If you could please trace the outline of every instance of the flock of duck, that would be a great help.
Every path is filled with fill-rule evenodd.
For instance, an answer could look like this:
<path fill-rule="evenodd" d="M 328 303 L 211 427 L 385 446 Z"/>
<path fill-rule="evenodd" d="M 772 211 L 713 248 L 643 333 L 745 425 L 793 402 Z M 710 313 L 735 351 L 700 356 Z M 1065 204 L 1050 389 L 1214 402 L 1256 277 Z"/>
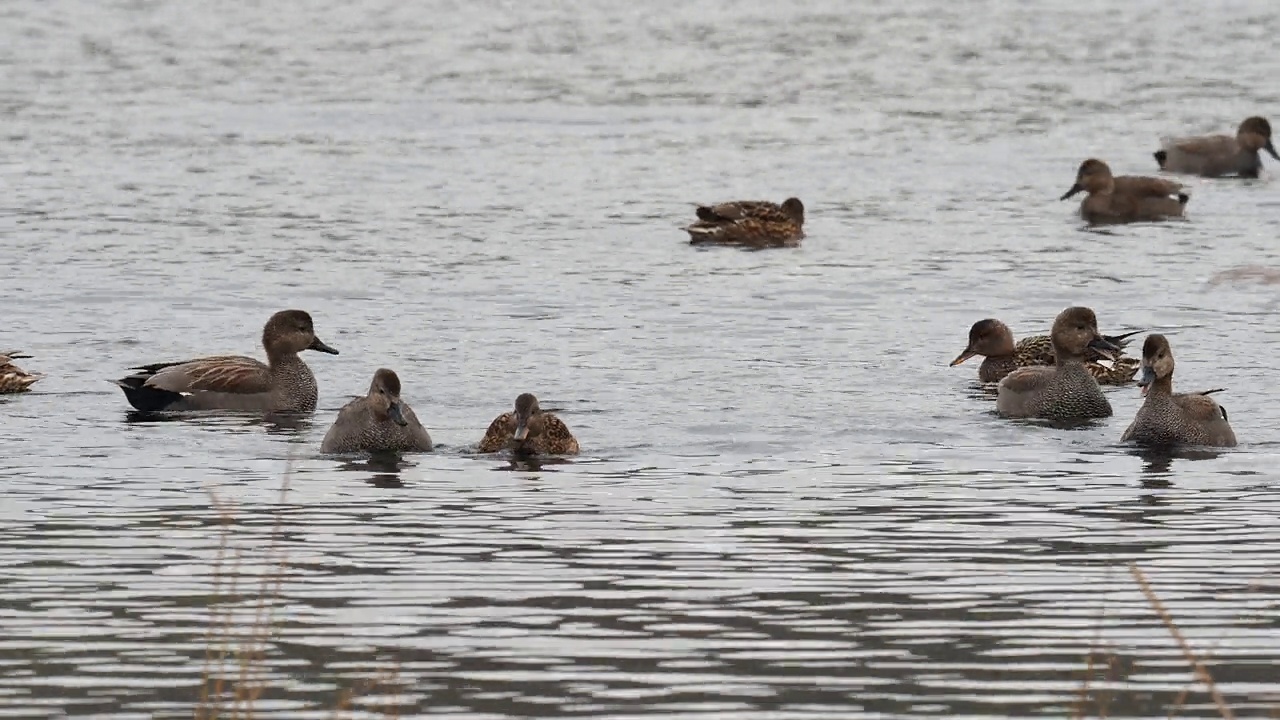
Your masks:
<path fill-rule="evenodd" d="M 1122 355 L 1131 334 L 1101 336 L 1093 310 L 1070 306 L 1056 317 L 1049 336 L 1034 336 L 1015 343 L 1011 330 L 999 320 L 985 319 L 973 324 L 965 350 L 951 362 L 952 367 L 978 355 L 985 356 L 978 372 L 980 381 L 996 384 L 996 409 L 1001 416 L 1068 421 L 1110 417 L 1113 410 L 1098 384 L 1138 383 L 1146 400 L 1121 439 L 1148 446 L 1191 445 L 1229 447 L 1237 444 L 1225 410 L 1210 395 L 1221 390 L 1173 393 L 1174 360 L 1168 339 L 1155 333 L 1145 339 L 1140 360 Z M 312 413 L 317 406 L 318 388 L 314 375 L 298 354 L 305 350 L 339 354 L 316 336 L 311 315 L 299 309 L 276 312 L 263 327 L 262 342 L 268 361 L 226 355 L 138 366 L 116 382 L 133 408 L 146 413 L 224 410 L 270 413 Z M 402 397 L 400 380 L 393 370 L 377 369 L 366 394 L 344 405 L 320 445 L 323 453 L 426 452 L 434 446 L 428 432 Z M 1079 215 L 1090 224 L 1145 222 L 1181 217 L 1189 198 L 1183 185 L 1163 178 L 1113 175 L 1106 162 L 1091 158 L 1080 164 L 1075 182 L 1061 199 L 1085 192 Z M 782 202 L 744 201 L 697 207 L 697 221 L 687 227 L 691 244 L 717 244 L 760 248 L 797 246 L 803 237 L 805 210 L 799 198 Z M 1210 177 L 1258 178 L 1261 167 L 1260 150 L 1279 160 L 1267 119 L 1252 116 L 1240 124 L 1236 134 L 1164 139 L 1154 156 L 1161 170 Z M 542 411 L 534 394 L 518 395 L 513 409 L 493 419 L 476 450 L 545 455 L 577 455 L 580 446 L 566 425 L 552 413 Z M 13 362 L 31 356 L 13 351 L 0 354 L 0 393 L 23 393 L 44 376 L 24 371 Z"/>

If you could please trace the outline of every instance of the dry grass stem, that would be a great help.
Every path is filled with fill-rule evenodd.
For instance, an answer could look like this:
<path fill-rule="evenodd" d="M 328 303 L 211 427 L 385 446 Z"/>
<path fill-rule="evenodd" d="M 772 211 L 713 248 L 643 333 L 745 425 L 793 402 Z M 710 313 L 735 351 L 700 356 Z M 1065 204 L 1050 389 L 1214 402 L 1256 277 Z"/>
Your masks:
<path fill-rule="evenodd" d="M 1208 669 L 1192 649 L 1163 603 L 1153 590 L 1145 575 L 1134 563 L 1129 563 L 1129 569 L 1142 592 L 1179 646 L 1185 658 L 1192 668 L 1197 677 L 1205 686 L 1216 705 L 1218 711 L 1222 717 L 1228 720 L 1234 720 L 1234 714 L 1217 687 L 1211 674 Z"/>

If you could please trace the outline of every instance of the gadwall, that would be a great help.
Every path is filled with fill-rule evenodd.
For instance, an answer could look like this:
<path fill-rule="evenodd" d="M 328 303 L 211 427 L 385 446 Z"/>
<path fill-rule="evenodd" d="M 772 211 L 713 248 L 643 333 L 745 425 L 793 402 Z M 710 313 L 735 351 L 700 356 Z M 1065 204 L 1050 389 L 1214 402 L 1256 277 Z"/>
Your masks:
<path fill-rule="evenodd" d="M 124 392 L 131 405 L 140 411 L 180 411 L 217 409 L 293 413 L 313 412 L 317 401 L 317 385 L 313 373 L 298 356 L 299 352 L 309 349 L 336 355 L 338 351 L 323 343 L 315 334 L 311 315 L 299 309 L 276 312 L 263 327 L 262 340 L 269 364 L 244 356 L 216 356 L 177 362 L 159 363 L 131 368 L 140 371 L 115 382 Z"/>
<path fill-rule="evenodd" d="M 1065 200 L 1082 191 L 1089 193 L 1080 205 L 1080 216 L 1091 225 L 1156 221 L 1183 216 L 1184 208 L 1189 199 L 1182 184 L 1159 178 L 1132 176 L 1115 177 L 1106 163 L 1097 159 L 1088 159 L 1079 166 L 1075 184 L 1060 198 Z"/>
<path fill-rule="evenodd" d="M 383 368 L 376 371 L 366 396 L 352 400 L 341 409 L 335 422 L 322 441 L 321 452 L 334 454 L 365 452 L 428 452 L 432 450 L 431 438 L 416 416 L 411 407 L 400 398 L 401 384 L 396 372 Z"/>
<path fill-rule="evenodd" d="M 803 237 L 804 207 L 799 199 L 792 197 L 784 201 L 781 205 L 766 201 L 741 201 L 698 207 L 696 211 L 699 220 L 686 228 L 692 244 L 725 244 L 758 248 L 773 247 L 795 247 Z"/>
<path fill-rule="evenodd" d="M 1144 342 L 1139 384 L 1146 399 L 1135 418 L 1122 437 L 1122 441 L 1131 441 L 1144 446 L 1166 447 L 1180 445 L 1235 447 L 1237 441 L 1228 421 L 1226 410 L 1208 395 L 1221 390 L 1211 390 L 1195 393 L 1172 393 L 1172 382 L 1175 363 L 1168 341 L 1163 335 L 1151 334 Z"/>
<path fill-rule="evenodd" d="M 31 385 L 43 378 L 45 375 L 29 373 L 11 362 L 12 360 L 32 357 L 17 350 L 0 353 L 0 394 L 10 394 L 28 391 Z"/>
<path fill-rule="evenodd" d="M 1051 366 L 1055 362 L 1052 344 L 1049 335 L 1035 335 L 1026 337 L 1015 343 L 1013 334 L 1007 325 L 997 319 L 989 318 L 974 323 L 969 332 L 968 346 L 949 364 L 954 367 L 977 355 L 985 357 L 979 369 L 979 380 L 985 383 L 996 383 L 1018 367 Z M 1138 369 L 1139 361 L 1135 358 L 1120 356 L 1111 358 L 1089 347 L 1084 357 L 1085 366 L 1100 384 L 1121 385 L 1131 382 Z M 1102 337 L 1123 350 L 1128 344 L 1128 338 L 1142 331 L 1135 331 L 1121 335 Z"/>
<path fill-rule="evenodd" d="M 1070 307 L 1061 312 L 1055 319 L 1050 335 L 1055 355 L 1055 365 L 1051 367 L 1022 367 L 1008 374 L 998 385 L 997 412 L 1005 417 L 1032 417 L 1056 420 L 1069 420 L 1108 417 L 1113 413 L 1111 407 L 1096 381 L 1084 366 L 1084 358 L 1090 347 L 1110 357 L 1121 349 L 1098 334 L 1095 313 L 1087 307 Z"/>
<path fill-rule="evenodd" d="M 579 453 L 579 444 L 565 424 L 556 416 L 542 412 L 535 396 L 525 392 L 516 398 L 514 411 L 504 413 L 493 420 L 479 444 L 478 451 L 484 453 L 496 452 L 509 447 L 518 453 L 529 454 L 574 455 Z"/>
<path fill-rule="evenodd" d="M 1162 149 L 1155 152 L 1154 156 L 1162 170 L 1208 177 L 1236 176 L 1242 178 L 1257 178 L 1262 167 L 1259 151 L 1264 150 L 1275 159 L 1280 160 L 1280 156 L 1271 142 L 1271 126 L 1265 118 L 1254 116 L 1246 119 L 1241 123 L 1234 137 L 1224 134 L 1177 138 L 1166 137 L 1161 139 Z"/>

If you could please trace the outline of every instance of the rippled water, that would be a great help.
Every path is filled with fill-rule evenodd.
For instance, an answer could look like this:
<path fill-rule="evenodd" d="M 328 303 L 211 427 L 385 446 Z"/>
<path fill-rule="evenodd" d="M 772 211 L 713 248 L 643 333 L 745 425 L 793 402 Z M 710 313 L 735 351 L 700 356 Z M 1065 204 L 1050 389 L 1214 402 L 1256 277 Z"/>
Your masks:
<path fill-rule="evenodd" d="M 34 353 L 23 366 L 49 375 L 30 395 L 1 398 L 0 715 L 21 717 L 188 718 L 199 695 L 213 600 L 240 598 L 228 635 L 253 619 L 258 575 L 283 567 L 259 716 L 328 718 L 341 690 L 384 675 L 354 706 L 372 713 L 389 702 L 405 716 L 805 718 L 1048 715 L 1164 716 L 1191 682 L 1190 667 L 1126 569 L 1138 563 L 1238 714 L 1261 716 L 1280 706 L 1276 506 L 1275 287 L 1249 278 L 1209 282 L 1238 265 L 1280 266 L 1275 175 L 1250 183 L 1192 181 L 1191 222 L 1085 232 L 1061 196 L 1084 157 L 1104 157 L 1118 173 L 1149 173 L 1160 134 L 1231 130 L 1247 114 L 1278 115 L 1275 3 L 1234 1 L 1190 14 L 1154 0 L 1133 2 L 657 3 L 219 3 L 52 1 L 0 5 L 0 289 L 1 345 Z M 1170 335 L 1182 388 L 1220 387 L 1242 447 L 1220 455 L 1144 459 L 1117 442 L 1141 401 L 1133 387 L 1108 391 L 1117 416 L 1071 432 L 998 419 L 971 366 L 947 368 L 977 318 L 999 316 L 1021 333 L 1044 330 L 1063 306 L 1090 304 L 1106 330 L 1153 329 Z M 321 385 L 321 408 L 309 425 L 282 427 L 234 418 L 134 423 L 111 380 L 134 364 L 255 348 L 263 320 L 286 306 L 308 309 L 338 357 L 307 354 Z M 318 455 L 326 424 L 380 365 L 395 368 L 441 449 L 391 467 Z M 810 212 L 803 248 L 772 253 L 690 248 L 681 232 L 695 201 L 801 196 Z M 583 457 L 534 469 L 466 452 L 520 391 L 535 391 L 580 437 Z M 1213 700 L 1196 688 L 1181 715 L 1216 716 Z"/>

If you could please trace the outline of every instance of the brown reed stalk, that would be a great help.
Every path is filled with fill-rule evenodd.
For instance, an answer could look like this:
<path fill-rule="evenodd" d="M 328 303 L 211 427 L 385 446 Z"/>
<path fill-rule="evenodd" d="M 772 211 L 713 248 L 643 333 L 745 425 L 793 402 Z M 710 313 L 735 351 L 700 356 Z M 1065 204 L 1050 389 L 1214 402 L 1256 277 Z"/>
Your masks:
<path fill-rule="evenodd" d="M 196 720 L 216 720 L 222 710 L 222 698 L 225 691 L 223 674 L 229 649 L 227 640 L 230 635 L 233 620 L 232 611 L 220 600 L 224 597 L 235 597 L 240 560 L 239 550 L 230 550 L 229 543 L 233 516 L 229 505 L 222 501 L 214 491 L 210 490 L 211 504 L 219 516 L 219 546 L 215 558 L 213 570 L 213 587 L 209 609 L 209 623 L 206 632 L 206 649 L 200 698 L 195 713 Z M 229 551 L 232 559 L 229 571 L 227 560 Z"/>
<path fill-rule="evenodd" d="M 274 629 L 274 611 L 279 599 L 287 563 L 287 555 L 280 548 L 283 520 L 283 511 L 292 475 L 292 456 L 287 466 L 280 486 L 278 504 L 264 557 L 264 563 L 275 557 L 275 570 L 260 577 L 252 624 L 246 638 L 241 644 L 239 656 L 239 679 L 236 696 L 237 706 L 241 717 L 253 718 L 255 702 L 265 693 L 265 662 L 267 646 Z"/>
<path fill-rule="evenodd" d="M 1192 649 L 1163 603 L 1153 590 L 1145 575 L 1135 563 L 1129 563 L 1129 570 L 1147 600 L 1179 646 L 1184 657 L 1191 666 L 1198 679 L 1202 682 L 1213 699 L 1221 716 L 1227 720 L 1234 720 L 1235 715 L 1218 689 L 1210 672 Z"/>

